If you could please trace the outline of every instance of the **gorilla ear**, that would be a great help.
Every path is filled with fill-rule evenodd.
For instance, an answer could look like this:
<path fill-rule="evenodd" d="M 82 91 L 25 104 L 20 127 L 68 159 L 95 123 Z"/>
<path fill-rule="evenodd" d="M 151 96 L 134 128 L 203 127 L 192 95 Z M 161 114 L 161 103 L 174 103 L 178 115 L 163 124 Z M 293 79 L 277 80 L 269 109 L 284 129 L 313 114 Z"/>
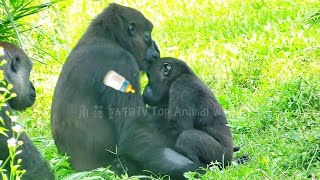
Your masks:
<path fill-rule="evenodd" d="M 16 57 L 12 57 L 14 58 L 12 59 L 10 67 L 11 67 L 12 71 L 16 73 L 18 70 L 19 65 L 21 61 L 19 57 L 18 56 L 14 56 Z"/>
<path fill-rule="evenodd" d="M 168 63 L 164 63 L 162 67 L 162 73 L 164 76 L 168 76 L 170 74 L 171 70 L 171 65 Z"/>
<path fill-rule="evenodd" d="M 135 25 L 135 23 L 130 23 L 128 27 L 129 34 L 132 36 L 134 36 L 136 32 Z"/>

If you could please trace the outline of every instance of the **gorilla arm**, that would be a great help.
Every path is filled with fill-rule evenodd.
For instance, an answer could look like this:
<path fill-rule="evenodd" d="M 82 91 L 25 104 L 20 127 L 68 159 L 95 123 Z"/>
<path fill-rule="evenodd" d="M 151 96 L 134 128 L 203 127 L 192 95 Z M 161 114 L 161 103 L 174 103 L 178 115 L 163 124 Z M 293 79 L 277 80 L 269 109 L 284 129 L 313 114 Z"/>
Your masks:
<path fill-rule="evenodd" d="M 21 153 L 16 156 L 16 160 L 18 159 L 22 159 L 21 166 L 22 167 L 18 169 L 25 169 L 26 173 L 21 178 L 25 180 L 42 179 L 46 179 L 51 180 L 55 179 L 53 173 L 49 167 L 47 162 L 42 158 L 42 156 L 38 150 L 34 145 L 25 132 L 22 132 L 19 137 L 19 141 L 21 141 L 24 143 L 17 150 L 17 151 L 21 150 Z M 11 120 L 5 112 L 7 111 L 11 112 L 11 108 L 3 106 L 0 111 L 0 115 L 3 119 L 5 123 L 5 128 L 9 130 L 7 133 L 8 137 L 3 136 L 5 135 L 0 135 L 0 160 L 5 160 L 9 155 L 8 147 L 6 146 L 7 140 L 14 136 L 11 127 Z M 10 174 L 9 162 L 5 167 L 9 172 L 7 173 Z"/>
<path fill-rule="evenodd" d="M 127 62 L 126 65 L 131 64 L 131 68 L 126 71 L 122 70 L 119 66 L 119 61 L 110 69 L 112 69 L 118 72 L 129 80 L 137 91 L 133 94 L 129 94 L 117 92 L 117 96 L 107 96 L 109 92 L 103 93 L 101 100 L 107 97 L 109 102 L 114 102 L 111 106 L 116 106 L 120 104 L 120 102 L 127 105 L 122 105 L 130 108 L 134 108 L 139 111 L 135 113 L 135 117 L 131 116 L 128 119 L 125 115 L 119 119 L 117 116 L 118 125 L 117 129 L 120 136 L 118 142 L 120 160 L 122 155 L 123 156 L 132 161 L 140 165 L 143 169 L 138 170 L 150 170 L 156 173 L 167 174 L 173 177 L 182 178 L 183 172 L 194 170 L 199 167 L 199 166 L 187 158 L 167 147 L 162 135 L 153 127 L 153 117 L 149 114 L 142 99 L 141 94 L 139 78 L 134 77 L 138 71 L 132 63 Z M 123 108 L 118 106 L 117 108 Z"/>
<path fill-rule="evenodd" d="M 126 159 L 140 165 L 143 169 L 138 170 L 150 170 L 156 173 L 167 174 L 173 177 L 182 178 L 183 172 L 195 170 L 199 166 L 187 158 L 167 147 L 166 146 L 166 142 L 161 138 L 163 138 L 154 127 L 153 117 L 148 113 L 142 98 L 141 94 L 139 78 L 140 74 L 137 66 L 132 56 L 125 56 L 122 54 L 117 57 L 114 57 L 118 62 L 109 64 L 105 72 L 108 72 L 108 70 L 113 69 L 131 82 L 133 87 L 136 89 L 136 93 L 132 94 L 123 93 L 106 87 L 100 97 L 101 103 L 105 103 L 105 105 L 110 105 L 114 108 L 135 108 L 135 114 L 128 117 L 128 114 L 121 114 L 114 119 L 117 123 L 116 129 L 119 136 L 118 143 L 118 151 L 121 160 L 121 156 L 126 157 Z M 126 66 L 131 68 L 124 69 L 122 64 L 126 64 Z M 111 91 L 117 95 L 110 96 Z"/>

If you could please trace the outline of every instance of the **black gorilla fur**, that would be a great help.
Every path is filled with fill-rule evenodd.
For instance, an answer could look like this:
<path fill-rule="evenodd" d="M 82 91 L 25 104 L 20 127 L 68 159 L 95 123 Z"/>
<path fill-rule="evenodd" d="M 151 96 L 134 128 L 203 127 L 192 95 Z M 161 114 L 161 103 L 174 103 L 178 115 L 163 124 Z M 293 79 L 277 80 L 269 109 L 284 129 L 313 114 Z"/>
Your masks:
<path fill-rule="evenodd" d="M 167 113 L 166 120 L 158 127 L 167 134 L 167 138 L 170 145 L 175 150 L 185 155 L 193 161 L 203 165 L 209 164 L 212 161 L 218 161 L 223 166 L 229 165 L 232 160 L 233 152 L 240 149 L 237 147 L 233 148 L 232 137 L 230 129 L 227 125 L 227 120 L 224 111 L 209 88 L 203 83 L 183 61 L 173 58 L 164 58 L 153 62 L 147 72 L 149 80 L 148 84 L 145 89 L 143 96 L 146 103 L 152 106 L 165 109 Z"/>
<path fill-rule="evenodd" d="M 6 110 L 11 114 L 12 109 L 17 110 L 22 110 L 33 105 L 36 96 L 35 89 L 33 85 L 29 80 L 31 70 L 33 65 L 31 60 L 27 56 L 24 51 L 15 45 L 7 42 L 0 41 L 0 45 L 4 50 L 4 55 L 0 55 L 0 61 L 5 60 L 8 62 L 0 68 L 4 71 L 5 82 L 13 84 L 13 89 L 10 91 L 17 94 L 17 97 L 11 99 L 7 102 L 6 106 L 1 107 L 0 115 L 4 122 L 4 127 L 10 131 L 5 133 L 9 136 L 0 135 L 0 160 L 5 160 L 9 155 L 7 140 L 14 136 L 11 128 L 12 124 L 10 117 L 6 114 Z M 47 163 L 42 157 L 40 153 L 29 138 L 25 132 L 20 135 L 19 140 L 23 141 L 23 145 L 18 148 L 18 151 L 22 149 L 22 152 L 16 156 L 16 160 L 18 159 L 22 159 L 21 165 L 21 169 L 26 169 L 26 174 L 21 178 L 24 180 L 33 180 L 37 179 L 41 180 L 43 179 L 54 180 L 54 175 Z M 10 167 L 8 162 L 4 168 L 8 170 L 7 174 L 10 174 Z M 5 85 L 1 84 L 1 88 Z"/>
<path fill-rule="evenodd" d="M 181 179 L 183 172 L 195 169 L 200 166 L 187 158 L 167 147 L 162 135 L 154 127 L 154 118 L 147 111 L 141 95 L 140 84 L 140 70 L 146 69 L 152 61 L 159 58 L 160 52 L 151 37 L 153 27 L 152 23 L 137 10 L 112 3 L 99 15 L 94 19 L 81 39 L 69 55 L 58 80 L 54 94 L 52 109 L 52 133 L 57 147 L 60 153 L 65 153 L 70 156 L 72 167 L 77 170 L 88 170 L 109 165 L 117 162 L 117 157 L 108 151 L 115 152 L 117 147 L 118 156 L 124 166 L 128 168 L 129 174 L 137 174 L 146 169 L 156 173 L 167 174 Z M 130 81 L 136 91 L 134 94 L 128 94 L 117 91 L 103 84 L 103 79 L 108 70 L 114 70 Z M 123 111 L 130 108 L 134 110 L 133 114 L 124 113 Z M 96 110 L 100 111 L 99 115 L 95 114 Z"/>

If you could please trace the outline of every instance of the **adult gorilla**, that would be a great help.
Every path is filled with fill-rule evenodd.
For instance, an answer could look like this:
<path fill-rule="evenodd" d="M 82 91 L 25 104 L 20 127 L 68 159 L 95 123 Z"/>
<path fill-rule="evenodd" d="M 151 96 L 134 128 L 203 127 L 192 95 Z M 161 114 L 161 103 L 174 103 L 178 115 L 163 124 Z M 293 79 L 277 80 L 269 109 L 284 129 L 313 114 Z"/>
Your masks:
<path fill-rule="evenodd" d="M 12 124 L 10 117 L 7 115 L 6 111 L 11 113 L 12 109 L 18 110 L 22 110 L 33 105 L 36 96 L 35 89 L 33 85 L 29 80 L 30 74 L 32 67 L 32 62 L 23 51 L 18 47 L 12 44 L 0 41 L 1 52 L 0 55 L 0 61 L 4 60 L 8 61 L 4 66 L 0 67 L 4 74 L 5 82 L 13 84 L 13 88 L 9 91 L 16 93 L 17 97 L 11 99 L 7 102 L 6 106 L 2 106 L 0 111 L 0 115 L 4 122 L 4 127 L 9 131 L 6 132 L 7 136 L 0 134 L 0 160 L 4 162 L 9 155 L 7 140 L 13 137 Z M 50 180 L 54 180 L 54 175 L 48 165 L 32 142 L 28 137 L 26 133 L 23 132 L 19 137 L 19 140 L 23 141 L 23 145 L 18 148 L 18 151 L 22 149 L 22 152 L 16 156 L 16 159 L 22 159 L 21 166 L 19 169 L 26 169 L 26 174 L 21 178 L 24 180 L 46 179 Z M 8 170 L 7 174 L 10 174 L 10 165 L 8 161 L 4 168 Z M 1 83 L 0 87 L 7 87 Z"/>
<path fill-rule="evenodd" d="M 153 118 L 147 112 L 141 94 L 139 77 L 140 71 L 146 69 L 151 61 L 159 58 L 160 54 L 156 45 L 150 36 L 154 25 L 137 10 L 111 3 L 102 13 L 95 18 L 83 36 L 70 54 L 62 70 L 55 89 L 52 108 L 52 129 L 53 137 L 60 153 L 65 153 L 71 157 L 71 166 L 77 170 L 88 170 L 112 164 L 116 161 L 117 157 L 108 151 L 117 152 L 124 165 L 128 167 L 129 174 L 136 174 L 145 169 L 158 173 L 166 174 L 181 178 L 183 172 L 194 169 L 199 166 L 166 146 L 166 142 L 162 140 L 162 136 L 153 128 Z M 136 94 L 126 94 L 103 85 L 103 79 L 108 70 L 114 70 L 128 79 L 136 90 Z"/>

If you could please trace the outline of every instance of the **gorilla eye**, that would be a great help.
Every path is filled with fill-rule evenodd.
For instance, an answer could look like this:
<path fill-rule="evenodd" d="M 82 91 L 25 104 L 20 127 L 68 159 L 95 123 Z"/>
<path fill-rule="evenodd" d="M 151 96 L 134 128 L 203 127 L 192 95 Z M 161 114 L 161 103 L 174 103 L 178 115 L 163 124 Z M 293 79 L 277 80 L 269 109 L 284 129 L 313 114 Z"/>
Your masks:
<path fill-rule="evenodd" d="M 164 76 L 168 76 L 170 73 L 171 69 L 171 65 L 168 63 L 164 63 L 162 67 L 162 73 Z"/>
<path fill-rule="evenodd" d="M 145 41 L 148 42 L 149 42 L 150 38 L 151 40 L 151 36 L 150 32 L 145 32 Z"/>
<path fill-rule="evenodd" d="M 136 32 L 135 28 L 135 24 L 134 23 L 130 23 L 128 27 L 129 34 L 132 36 L 134 36 Z"/>
<path fill-rule="evenodd" d="M 20 58 L 18 57 L 14 57 L 11 63 L 11 67 L 12 71 L 16 73 L 18 71 L 18 67 L 20 63 Z"/>

